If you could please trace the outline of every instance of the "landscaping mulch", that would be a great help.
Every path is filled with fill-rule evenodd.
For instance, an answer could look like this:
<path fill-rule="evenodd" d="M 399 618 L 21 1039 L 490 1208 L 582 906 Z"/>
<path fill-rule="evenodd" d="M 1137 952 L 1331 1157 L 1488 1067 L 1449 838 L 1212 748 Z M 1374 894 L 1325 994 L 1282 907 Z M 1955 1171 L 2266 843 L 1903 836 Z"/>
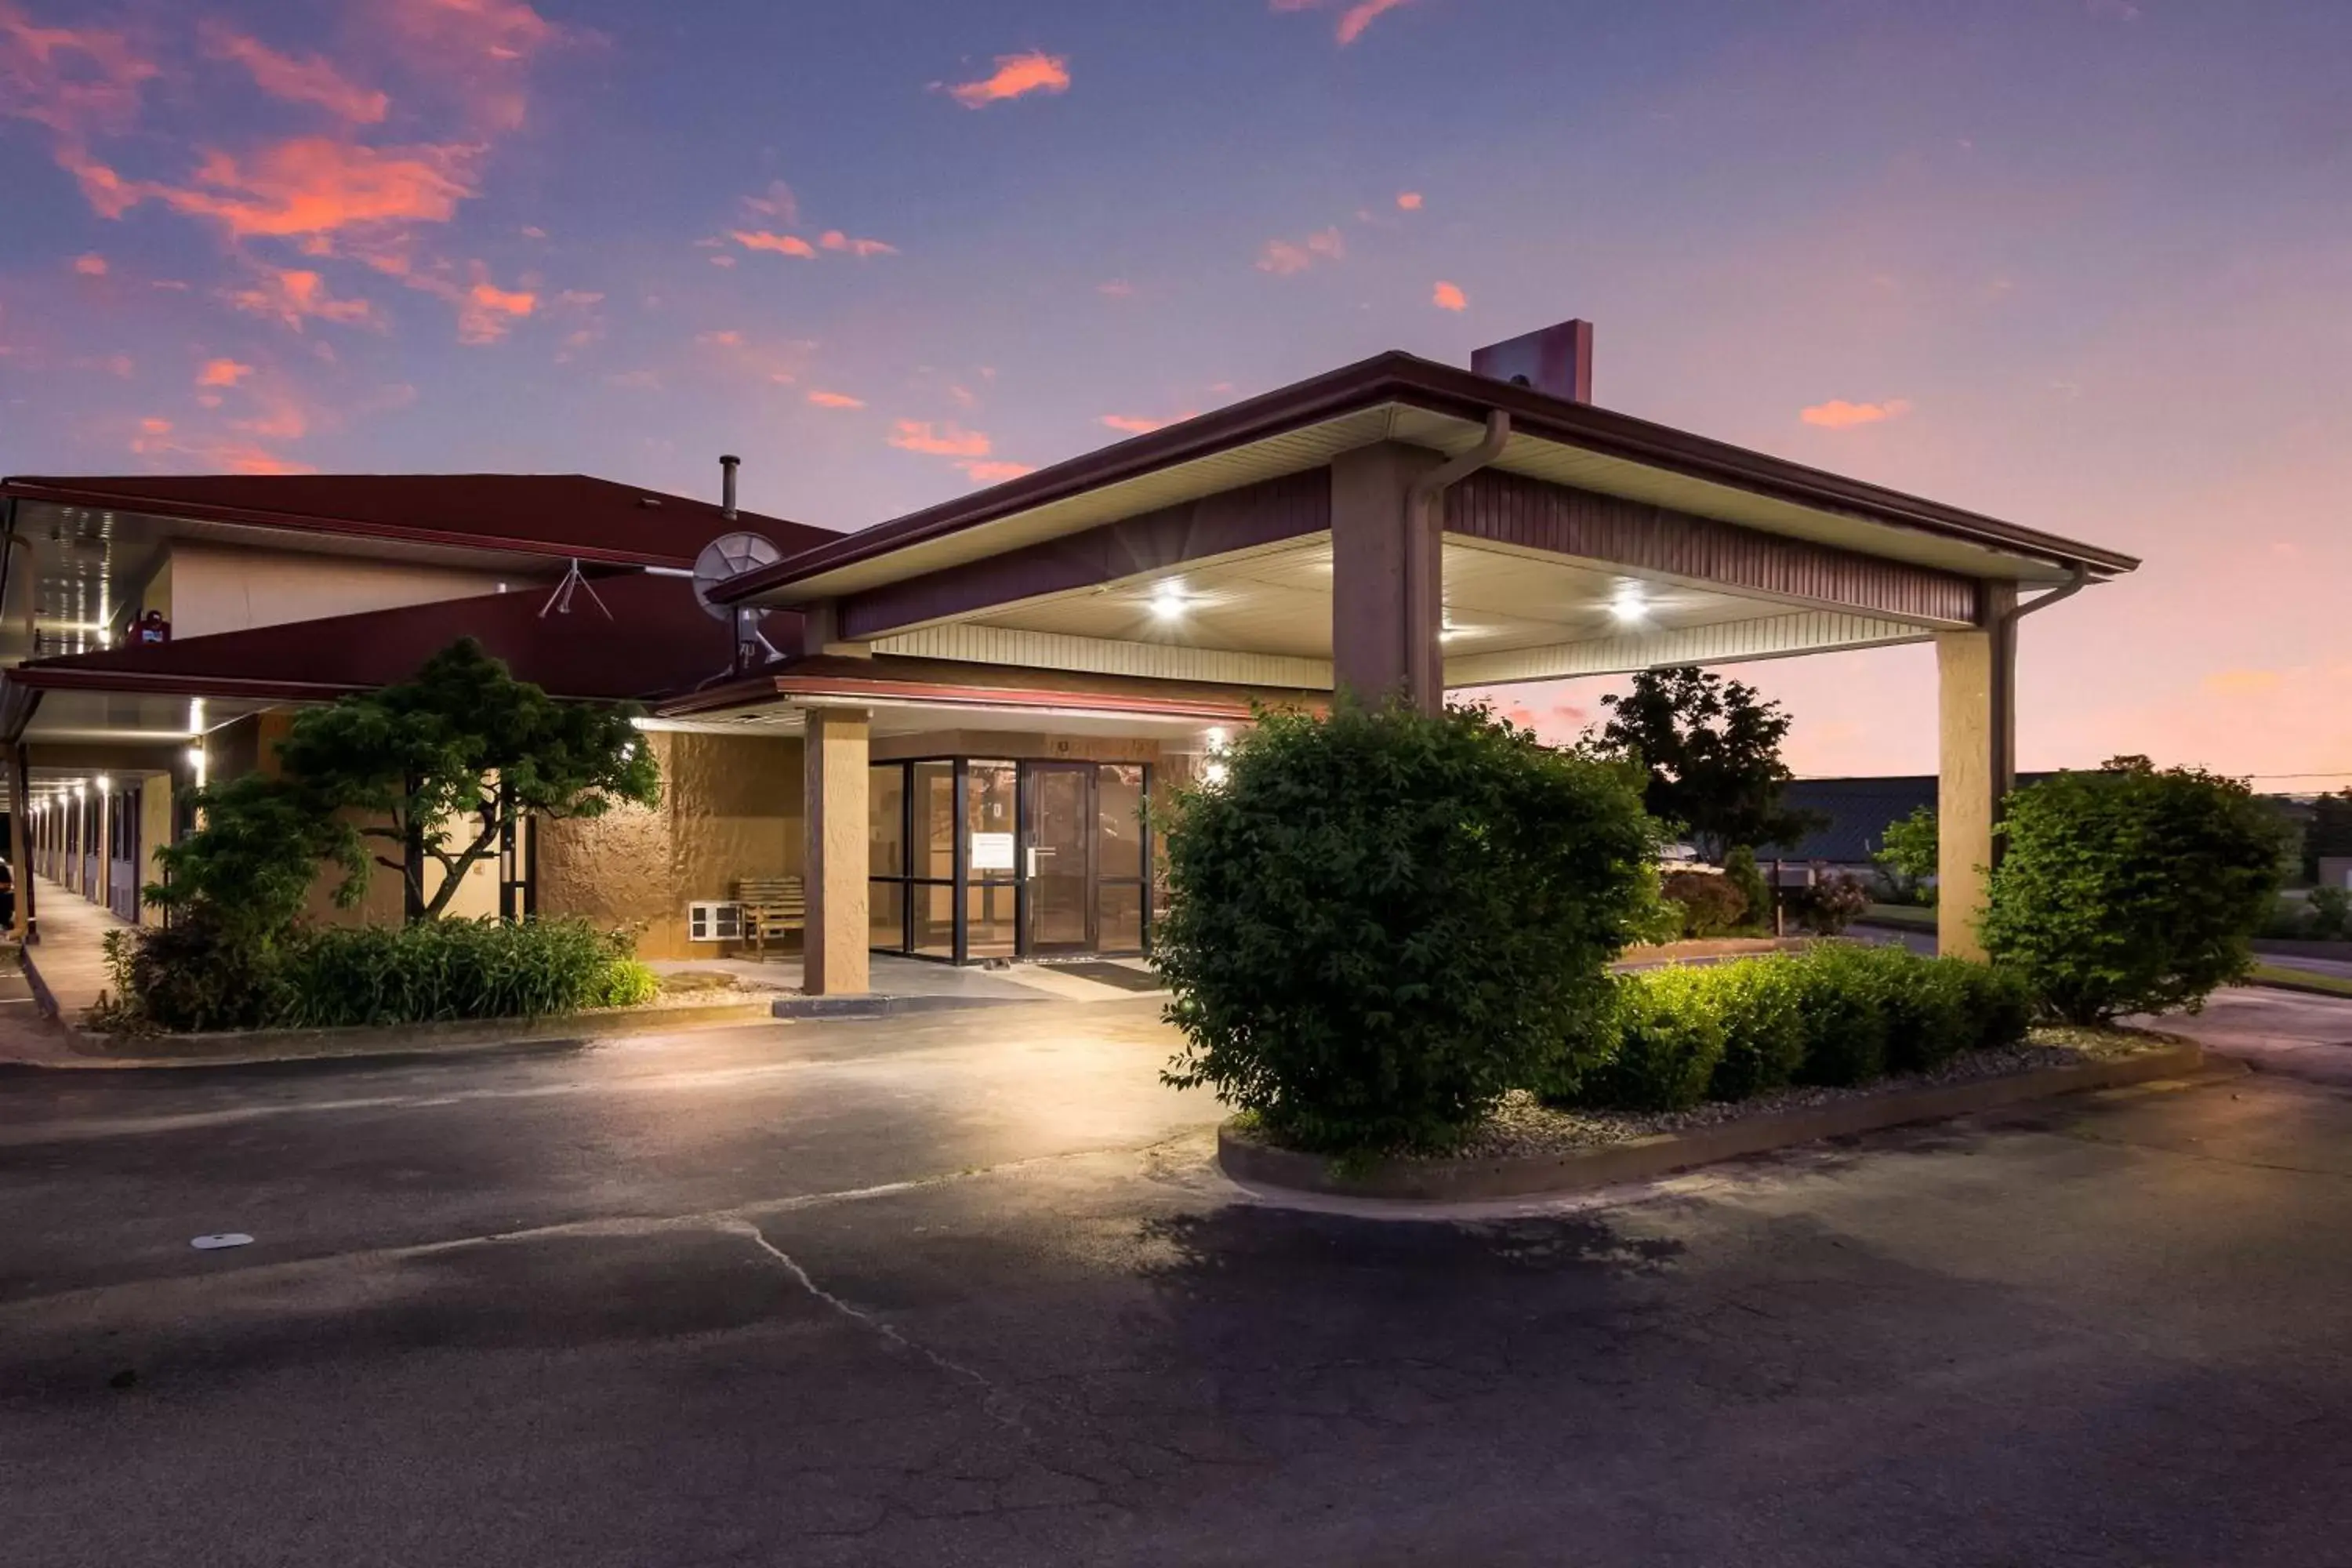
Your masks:
<path fill-rule="evenodd" d="M 1768 1114 L 1911 1089 L 2112 1059 L 2179 1045 L 2175 1037 L 2135 1029 L 2048 1026 L 2035 1028 L 2020 1045 L 1966 1053 L 1933 1071 L 1895 1075 L 1849 1088 L 1796 1086 L 1738 1101 L 1710 1101 L 1682 1111 L 1646 1113 L 1551 1109 L 1526 1091 L 1513 1091 L 1455 1158 L 1497 1158 L 1556 1153 L 1606 1146 Z"/>

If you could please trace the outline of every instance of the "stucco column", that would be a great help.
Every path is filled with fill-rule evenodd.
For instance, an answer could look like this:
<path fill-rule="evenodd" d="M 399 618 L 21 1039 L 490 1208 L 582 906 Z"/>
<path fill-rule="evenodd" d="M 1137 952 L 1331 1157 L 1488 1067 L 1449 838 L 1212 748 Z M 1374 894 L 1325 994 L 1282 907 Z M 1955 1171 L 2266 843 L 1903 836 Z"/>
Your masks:
<path fill-rule="evenodd" d="M 817 708 L 807 710 L 803 745 L 806 837 L 805 870 L 806 910 L 803 990 L 810 994 L 859 994 L 868 990 L 868 713 L 859 709 Z"/>
<path fill-rule="evenodd" d="M 10 829 L 7 853 L 15 888 L 11 931 L 21 942 L 26 938 L 32 915 L 33 857 L 29 852 L 31 842 L 30 806 L 24 749 L 21 744 L 5 747 L 10 811 Z"/>
<path fill-rule="evenodd" d="M 1938 635 L 1939 726 L 1937 943 L 1941 954 L 1982 960 L 1986 955 L 1976 928 L 1986 900 L 1987 872 L 1996 858 L 1995 831 L 2001 800 L 2014 785 L 2015 663 L 2014 584 L 1986 584 L 1979 588 L 1977 628 Z"/>
<path fill-rule="evenodd" d="M 1442 528 L 1433 520 L 1417 529 L 1407 512 L 1412 481 L 1444 460 L 1433 452 L 1391 442 L 1341 454 L 1331 466 L 1332 637 L 1336 685 L 1371 705 L 1401 693 L 1427 713 L 1442 708 Z"/>

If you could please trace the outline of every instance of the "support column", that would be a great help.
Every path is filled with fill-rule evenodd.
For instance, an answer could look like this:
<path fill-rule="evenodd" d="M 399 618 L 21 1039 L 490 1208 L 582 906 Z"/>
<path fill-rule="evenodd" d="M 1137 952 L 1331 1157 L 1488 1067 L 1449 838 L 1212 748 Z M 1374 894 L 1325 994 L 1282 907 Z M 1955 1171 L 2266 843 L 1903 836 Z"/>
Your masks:
<path fill-rule="evenodd" d="M 1996 828 L 2002 799 L 2014 786 L 2015 711 L 2015 584 L 1986 584 L 1979 586 L 1978 626 L 1967 631 L 1938 634 L 1937 640 L 1939 683 L 1939 727 L 1937 947 L 1941 954 L 1982 960 L 1986 955 L 1976 927 L 1985 907 L 1988 872 L 1997 858 Z"/>
<path fill-rule="evenodd" d="M 1424 711 L 1435 714 L 1443 705 L 1442 627 L 1442 528 L 1433 521 L 1417 530 L 1407 511 L 1412 481 L 1444 460 L 1434 452 L 1390 442 L 1341 454 L 1331 465 L 1332 640 L 1336 685 L 1370 705 L 1402 694 Z"/>
<path fill-rule="evenodd" d="M 7 852 L 12 872 L 14 893 L 11 932 L 21 944 L 30 939 L 34 877 L 29 791 L 24 747 L 21 742 L 5 747 L 10 811 L 10 830 Z"/>
<path fill-rule="evenodd" d="M 859 994 L 868 990 L 868 810 L 869 715 L 862 709 L 818 708 L 807 710 L 804 737 L 805 886 L 806 900 L 803 990 L 812 995 Z"/>

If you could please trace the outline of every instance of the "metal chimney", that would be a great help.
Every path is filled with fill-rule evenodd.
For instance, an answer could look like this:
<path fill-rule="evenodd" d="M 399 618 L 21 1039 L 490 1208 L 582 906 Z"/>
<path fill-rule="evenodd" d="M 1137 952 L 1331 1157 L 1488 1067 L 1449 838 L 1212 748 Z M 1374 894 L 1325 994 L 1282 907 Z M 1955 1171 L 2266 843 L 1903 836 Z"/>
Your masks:
<path fill-rule="evenodd" d="M 1592 323 L 1576 318 L 1500 343 L 1475 350 L 1470 366 L 1475 374 L 1528 387 L 1569 401 L 1588 404 L 1591 401 Z"/>
<path fill-rule="evenodd" d="M 719 461 L 722 470 L 722 504 L 724 516 L 731 521 L 737 515 L 737 474 L 741 458 L 734 455 L 720 455 Z"/>

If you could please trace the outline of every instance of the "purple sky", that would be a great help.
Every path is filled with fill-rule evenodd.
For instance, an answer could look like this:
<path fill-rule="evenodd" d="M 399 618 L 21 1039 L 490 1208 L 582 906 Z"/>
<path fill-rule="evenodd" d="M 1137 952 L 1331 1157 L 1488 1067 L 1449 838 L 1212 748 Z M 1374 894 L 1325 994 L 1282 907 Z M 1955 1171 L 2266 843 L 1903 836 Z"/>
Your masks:
<path fill-rule="evenodd" d="M 2352 781 L 2352 9 L 2334 0 L 866 0 L 857 5 L 523 0 L 0 0 L 0 467 L 13 472 L 575 468 L 673 489 L 713 492 L 718 451 L 741 452 L 747 505 L 847 529 L 1391 346 L 1442 359 L 1571 314 L 1598 322 L 1598 402 L 2146 556 L 2143 573 L 2025 623 L 2023 765 L 2084 764 L 2126 749 L 2258 775 L 2277 789 Z M 1934 760 L 1932 653 L 1904 649 L 1756 666 L 1745 673 L 1795 709 L 1801 772 L 1926 771 Z M 1509 694 L 1549 734 L 1574 733 L 1601 688 L 1586 683 Z"/>

